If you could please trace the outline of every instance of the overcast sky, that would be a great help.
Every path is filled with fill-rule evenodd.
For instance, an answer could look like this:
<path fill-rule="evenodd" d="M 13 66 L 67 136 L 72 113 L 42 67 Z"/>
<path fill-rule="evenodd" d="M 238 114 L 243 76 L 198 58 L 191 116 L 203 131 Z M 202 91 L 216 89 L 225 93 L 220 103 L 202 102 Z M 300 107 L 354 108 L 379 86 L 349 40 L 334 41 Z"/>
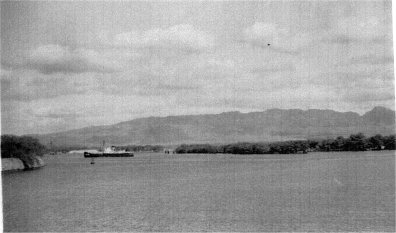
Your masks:
<path fill-rule="evenodd" d="M 391 10 L 391 1 L 309 2 L 288 1 L 262 2 L 156 2 L 7 2 L 1 1 L 1 105 L 2 133 L 24 134 L 54 132 L 94 125 L 110 124 L 142 117 L 188 114 L 217 113 L 228 111 L 263 111 L 270 108 L 330 109 L 363 113 L 378 105 L 394 109 L 394 91 Z"/>

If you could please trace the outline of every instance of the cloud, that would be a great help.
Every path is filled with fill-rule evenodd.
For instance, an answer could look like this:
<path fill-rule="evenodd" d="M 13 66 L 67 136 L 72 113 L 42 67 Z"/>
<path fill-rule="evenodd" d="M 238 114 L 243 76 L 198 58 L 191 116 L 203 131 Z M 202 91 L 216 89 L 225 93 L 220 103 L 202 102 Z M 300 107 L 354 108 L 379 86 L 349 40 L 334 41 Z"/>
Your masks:
<path fill-rule="evenodd" d="M 179 83 L 176 79 L 173 79 L 165 75 L 154 75 L 147 71 L 141 71 L 141 74 L 131 73 L 125 73 L 123 77 L 114 77 L 110 79 L 106 80 L 101 80 L 101 86 L 95 91 L 101 92 L 107 95 L 120 96 L 129 96 L 134 95 L 150 97 L 156 96 L 160 96 L 164 98 L 167 98 L 182 92 L 185 95 L 189 95 L 193 91 L 199 90 L 199 85 L 193 82 L 189 82 L 185 79 L 180 79 Z"/>
<path fill-rule="evenodd" d="M 13 72 L 11 71 L 0 67 L 0 77 L 5 77 L 11 74 Z"/>
<path fill-rule="evenodd" d="M 294 34 L 290 32 L 290 31 L 275 24 L 262 22 L 255 22 L 251 27 L 246 28 L 243 34 L 243 41 L 248 43 L 254 46 L 271 49 L 281 53 L 285 53 L 296 54 L 299 49 L 303 47 L 308 45 L 312 39 L 310 34 L 301 32 L 302 33 Z"/>
<path fill-rule="evenodd" d="M 42 133 L 58 131 L 92 125 L 114 124 L 124 120 L 129 120 L 137 117 L 137 114 L 146 114 L 143 116 L 158 115 L 163 115 L 162 111 L 172 105 L 171 100 L 160 96 L 156 96 L 147 97 L 134 95 L 128 96 L 120 96 L 108 95 L 98 92 L 90 92 L 90 93 L 62 96 L 46 99 L 40 99 L 34 100 L 30 103 L 7 102 L 5 106 L 12 107 L 18 104 L 18 108 L 11 110 L 7 110 L 5 117 L 15 116 L 13 122 L 17 121 L 19 123 L 10 128 L 17 128 L 26 133 Z M 33 124 L 28 123 L 33 121 Z"/>
<path fill-rule="evenodd" d="M 296 70 L 295 65 L 292 63 L 286 63 L 278 62 L 273 64 L 269 63 L 269 64 L 265 66 L 257 67 L 252 68 L 252 72 L 255 73 L 270 75 L 273 75 L 274 73 L 281 72 L 292 72 Z"/>
<path fill-rule="evenodd" d="M 354 90 L 349 91 L 343 94 L 344 101 L 356 103 L 357 102 L 363 103 L 372 102 L 377 102 L 393 100 L 394 102 L 395 97 L 394 93 L 394 89 L 392 86 L 391 88 L 387 87 L 386 88 L 378 89 L 375 91 L 369 90 L 361 91 L 363 90 L 358 91 Z"/>
<path fill-rule="evenodd" d="M 1 82 L 1 97 L 2 101 L 16 101 L 29 102 L 38 99 L 42 99 L 53 98 L 58 96 L 76 94 L 82 94 L 92 89 L 97 88 L 98 84 L 95 73 L 69 74 L 60 73 L 50 74 L 43 74 L 34 70 L 16 70 L 6 76 L 2 76 L 0 80 Z M 105 76 L 101 75 L 101 78 L 108 78 Z"/>
<path fill-rule="evenodd" d="M 79 128 L 87 125 L 87 122 L 83 121 L 83 116 L 81 116 L 82 111 L 76 113 L 75 109 L 66 107 L 71 103 L 53 102 L 41 99 L 31 105 L 31 103 L 15 101 L 6 101 L 1 103 L 2 117 L 2 132 L 15 134 L 44 133 L 69 130 L 75 128 Z"/>
<path fill-rule="evenodd" d="M 287 31 L 273 24 L 266 23 L 260 22 L 256 22 L 255 24 L 250 27 L 247 28 L 244 33 L 245 37 L 246 40 L 251 41 L 257 41 L 255 40 L 262 41 L 267 41 L 267 43 L 274 43 L 279 42 L 280 37 L 284 37 L 287 33 Z"/>
<path fill-rule="evenodd" d="M 393 64 L 393 56 L 389 56 L 385 55 L 382 56 L 374 55 L 369 54 L 369 55 L 354 57 L 350 59 L 350 64 L 365 64 L 372 65 L 389 64 Z M 347 65 L 349 65 L 348 63 Z"/>
<path fill-rule="evenodd" d="M 195 62 L 189 58 L 180 64 L 176 61 L 172 62 L 164 62 L 161 58 L 160 61 L 156 61 L 144 62 L 145 65 L 139 65 L 141 61 L 132 63 L 130 68 L 121 72 L 97 74 L 93 72 L 79 73 L 42 73 L 38 71 L 29 69 L 18 69 L 11 72 L 5 72 L 1 77 L 1 96 L 3 101 L 11 101 L 30 102 L 41 99 L 50 99 L 62 96 L 79 95 L 84 95 L 93 92 L 101 93 L 106 95 L 123 96 L 137 95 L 142 96 L 159 96 L 168 97 L 176 94 L 182 92 L 186 95 L 199 89 L 201 81 L 197 82 L 196 78 L 201 76 L 206 67 L 196 68 Z M 160 58 L 152 58 L 157 60 Z M 189 63 L 192 66 L 188 67 Z"/>
<path fill-rule="evenodd" d="M 49 74 L 61 72 L 62 73 L 73 73 L 96 72 L 102 73 L 115 72 L 123 69 L 120 63 L 110 57 L 105 56 L 105 55 L 94 50 L 79 48 L 81 49 L 70 49 L 69 47 L 65 47 L 58 45 L 50 44 L 42 46 L 30 51 L 27 57 L 24 65 L 25 67 L 37 70 L 42 73 Z"/>
<path fill-rule="evenodd" d="M 40 117 L 49 118 L 53 118 L 57 119 L 60 118 L 69 119 L 73 119 L 73 120 L 80 116 L 82 114 L 70 113 L 49 113 L 45 114 L 37 114 L 36 116 Z"/>
<path fill-rule="evenodd" d="M 388 25 L 387 21 L 378 17 L 362 15 L 362 16 L 357 15 L 355 16 L 345 17 L 341 17 L 336 20 L 329 32 L 327 38 L 323 39 L 331 42 L 343 44 L 348 44 L 353 41 L 360 42 L 375 42 L 382 43 L 386 41 L 392 42 L 392 29 L 390 25 Z"/>
<path fill-rule="evenodd" d="M 394 85 L 393 75 L 391 75 L 388 71 L 374 70 L 368 73 L 363 70 L 361 71 L 356 70 L 352 70 L 348 72 L 337 71 L 330 73 L 324 73 L 313 76 L 304 80 L 308 83 L 312 83 L 313 87 L 325 87 L 336 90 L 341 93 L 345 92 L 347 93 L 352 91 L 360 92 L 364 92 L 368 91 L 373 92 L 384 92 L 389 87 L 393 87 Z"/>
<path fill-rule="evenodd" d="M 119 46 L 128 46 L 138 48 L 167 48 L 165 49 L 174 48 L 184 50 L 195 51 L 193 52 L 200 51 L 210 48 L 214 45 L 214 37 L 208 33 L 195 29 L 192 25 L 186 24 L 182 24 L 180 25 L 176 25 L 165 29 L 159 28 L 152 29 L 144 31 L 136 31 L 126 32 L 118 34 L 114 37 L 114 45 Z"/>

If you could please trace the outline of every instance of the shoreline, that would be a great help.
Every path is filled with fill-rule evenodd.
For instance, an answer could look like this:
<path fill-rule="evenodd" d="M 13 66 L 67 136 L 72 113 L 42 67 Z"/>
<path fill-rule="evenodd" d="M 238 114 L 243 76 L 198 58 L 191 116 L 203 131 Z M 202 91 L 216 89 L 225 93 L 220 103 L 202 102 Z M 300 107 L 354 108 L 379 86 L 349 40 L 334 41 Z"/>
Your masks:
<path fill-rule="evenodd" d="M 34 157 L 33 162 L 32 164 L 28 164 L 24 163 L 21 159 L 15 158 L 2 158 L 1 161 L 1 172 L 18 171 L 32 170 L 37 169 L 43 167 L 46 165 L 43 159 L 39 157 Z"/>

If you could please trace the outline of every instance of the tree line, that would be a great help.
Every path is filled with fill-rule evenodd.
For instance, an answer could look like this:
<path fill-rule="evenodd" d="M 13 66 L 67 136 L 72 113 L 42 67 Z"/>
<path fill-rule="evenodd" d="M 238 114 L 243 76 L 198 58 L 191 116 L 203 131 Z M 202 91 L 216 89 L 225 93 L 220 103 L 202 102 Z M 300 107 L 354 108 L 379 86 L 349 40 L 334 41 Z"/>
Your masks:
<path fill-rule="evenodd" d="M 164 146 L 158 145 L 129 145 L 125 146 L 116 146 L 116 149 L 119 150 L 124 150 L 132 152 L 161 152 L 164 150 Z"/>
<path fill-rule="evenodd" d="M 349 135 L 351 136 L 347 138 L 340 136 L 334 139 L 316 140 L 287 141 L 267 143 L 247 143 L 249 142 L 216 145 L 212 144 L 183 144 L 176 148 L 175 153 L 218 153 L 241 154 L 287 154 L 306 153 L 316 151 L 330 152 L 331 151 L 356 151 L 379 150 L 395 150 L 395 135 L 383 136 L 379 134 L 371 137 L 367 137 L 361 133 Z"/>
<path fill-rule="evenodd" d="M 32 164 L 35 156 L 43 156 L 47 151 L 46 147 L 40 143 L 38 139 L 28 136 L 1 135 L 1 158 L 17 158 L 22 160 L 26 164 Z"/>
<path fill-rule="evenodd" d="M 218 153 L 241 154 L 289 154 L 304 153 L 316 151 L 356 151 L 379 150 L 395 150 L 395 135 L 383 136 L 379 134 L 371 137 L 367 137 L 361 133 L 353 134 L 346 138 L 341 136 L 334 139 L 314 140 L 287 141 L 267 143 L 248 143 L 248 142 L 214 145 L 216 144 L 185 144 L 181 145 L 175 149 L 175 153 Z M 40 143 L 38 139 L 28 136 L 1 135 L 1 158 L 18 158 L 27 163 L 31 162 L 34 156 L 42 156 L 49 151 L 45 146 Z M 165 146 L 157 145 L 129 145 L 127 146 L 120 146 L 116 149 L 124 149 L 127 151 L 140 152 L 138 151 L 162 152 Z M 64 149 L 72 149 L 70 148 L 61 148 Z"/>

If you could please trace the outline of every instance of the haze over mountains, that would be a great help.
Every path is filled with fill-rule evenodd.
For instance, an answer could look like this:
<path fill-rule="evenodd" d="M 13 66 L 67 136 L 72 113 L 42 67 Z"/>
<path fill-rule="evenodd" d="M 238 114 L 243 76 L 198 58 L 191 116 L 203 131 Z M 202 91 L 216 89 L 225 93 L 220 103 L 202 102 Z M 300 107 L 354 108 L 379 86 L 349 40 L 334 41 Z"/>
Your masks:
<path fill-rule="evenodd" d="M 338 112 L 331 110 L 322 110 L 312 109 L 308 110 L 292 109 L 288 110 L 276 109 L 271 109 L 261 112 L 242 113 L 238 112 L 229 112 L 218 114 L 157 117 L 140 118 L 112 125 L 88 127 L 69 131 L 40 135 L 35 135 L 43 144 L 48 144 L 52 141 L 53 145 L 82 146 L 99 146 L 104 139 L 109 144 L 119 145 L 132 144 L 170 144 L 193 143 L 226 143 L 246 141 L 272 141 L 335 137 L 340 135 L 345 136 L 355 133 L 361 132 L 368 136 L 377 134 L 388 135 L 395 133 L 395 111 L 382 107 L 376 107 L 362 116 L 354 112 Z"/>

